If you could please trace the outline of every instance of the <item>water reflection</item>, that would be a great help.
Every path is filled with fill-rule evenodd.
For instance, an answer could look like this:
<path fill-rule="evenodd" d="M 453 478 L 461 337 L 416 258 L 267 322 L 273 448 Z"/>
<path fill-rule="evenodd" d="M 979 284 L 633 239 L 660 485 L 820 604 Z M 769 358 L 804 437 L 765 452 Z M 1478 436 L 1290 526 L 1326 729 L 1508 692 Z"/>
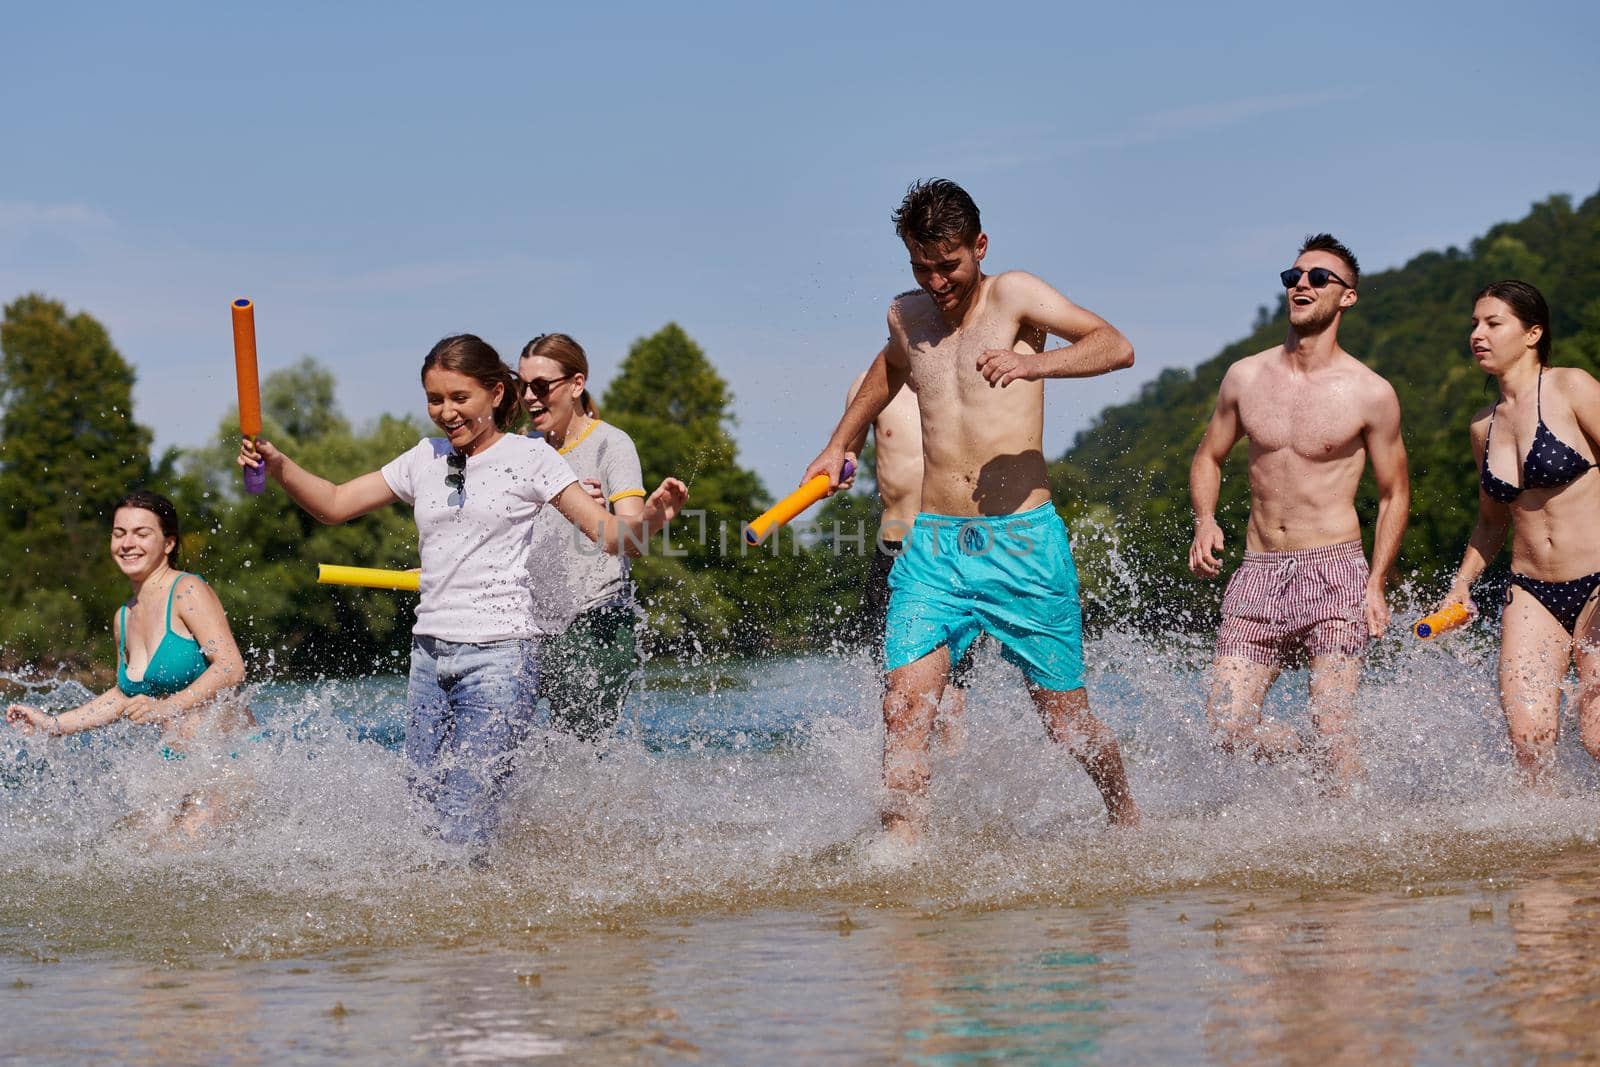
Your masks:
<path fill-rule="evenodd" d="M 1499 975 L 1526 1056 L 1542 1060 L 1595 1057 L 1600 1051 L 1600 1037 L 1596 1033 L 1596 1008 L 1600 1003 L 1600 900 L 1592 866 L 1585 864 L 1520 886 L 1507 895 L 1506 918 L 1512 932 L 1514 951 Z"/>

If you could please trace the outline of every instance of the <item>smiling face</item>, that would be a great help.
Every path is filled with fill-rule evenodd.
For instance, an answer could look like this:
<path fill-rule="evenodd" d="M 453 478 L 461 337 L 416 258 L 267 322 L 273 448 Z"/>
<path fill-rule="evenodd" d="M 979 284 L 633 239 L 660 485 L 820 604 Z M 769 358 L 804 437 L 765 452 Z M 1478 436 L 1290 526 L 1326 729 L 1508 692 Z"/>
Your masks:
<path fill-rule="evenodd" d="M 907 240 L 906 245 L 913 274 L 917 283 L 933 300 L 940 313 L 948 319 L 958 319 L 969 305 L 982 277 L 981 264 L 987 249 L 987 236 L 981 232 L 970 246 L 954 240 L 945 241 L 935 245 L 917 245 Z"/>
<path fill-rule="evenodd" d="M 160 517 L 146 508 L 124 507 L 115 511 L 111 535 L 111 553 L 119 569 L 132 580 L 141 581 L 147 578 L 167 562 L 169 554 L 177 547 L 176 538 L 163 534 Z"/>
<path fill-rule="evenodd" d="M 1310 272 L 1313 268 L 1323 268 L 1339 279 L 1348 280 L 1354 275 L 1350 267 L 1338 256 L 1320 249 L 1300 253 L 1293 266 L 1303 272 L 1297 282 L 1286 291 L 1290 325 L 1301 335 L 1319 334 L 1335 322 L 1341 311 L 1356 304 L 1357 292 L 1331 276 L 1321 289 L 1313 287 Z"/>
<path fill-rule="evenodd" d="M 1496 297 L 1482 297 L 1474 305 L 1469 344 L 1473 357 L 1486 373 L 1500 377 L 1524 360 L 1539 363 L 1537 344 L 1542 334 L 1542 327 L 1525 325 L 1507 303 Z"/>
<path fill-rule="evenodd" d="M 570 372 L 557 361 L 545 356 L 530 355 L 520 360 L 518 369 L 521 382 L 520 400 L 536 431 L 556 441 L 564 440 L 573 421 L 582 411 L 582 396 L 586 382 L 584 374 Z"/>
<path fill-rule="evenodd" d="M 464 454 L 471 454 L 479 447 L 492 441 L 499 433 L 493 414 L 504 395 L 505 385 L 497 384 L 491 389 L 464 373 L 435 366 L 428 369 L 423 380 L 429 417 L 445 433 L 454 449 Z"/>

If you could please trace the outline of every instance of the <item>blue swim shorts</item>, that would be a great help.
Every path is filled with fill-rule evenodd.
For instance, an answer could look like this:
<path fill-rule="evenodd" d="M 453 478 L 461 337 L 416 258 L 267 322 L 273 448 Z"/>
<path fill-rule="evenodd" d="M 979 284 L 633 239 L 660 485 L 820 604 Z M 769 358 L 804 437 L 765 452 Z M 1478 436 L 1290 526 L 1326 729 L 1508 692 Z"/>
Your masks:
<path fill-rule="evenodd" d="M 1031 510 L 1012 515 L 971 517 L 919 514 L 888 580 L 891 594 L 885 631 L 885 664 L 888 671 L 910 664 L 944 645 L 954 663 L 984 630 L 998 641 L 1005 658 L 1019 666 L 1033 687 L 1066 692 L 1084 686 L 1079 584 L 1064 525 L 1050 502 Z"/>

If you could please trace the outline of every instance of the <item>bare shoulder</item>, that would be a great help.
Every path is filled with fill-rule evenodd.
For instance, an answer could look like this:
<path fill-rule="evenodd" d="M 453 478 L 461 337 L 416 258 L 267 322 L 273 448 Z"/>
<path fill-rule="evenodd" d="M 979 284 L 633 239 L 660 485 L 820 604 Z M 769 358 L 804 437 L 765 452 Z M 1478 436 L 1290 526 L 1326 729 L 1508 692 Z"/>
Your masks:
<path fill-rule="evenodd" d="M 1396 399 L 1396 393 L 1392 384 L 1389 380 L 1359 360 L 1351 356 L 1351 375 L 1371 399 L 1384 401 Z"/>
<path fill-rule="evenodd" d="M 891 300 L 888 315 L 891 328 L 907 319 L 926 313 L 931 307 L 931 301 L 922 289 L 911 289 L 898 294 Z"/>
<path fill-rule="evenodd" d="M 1241 358 L 1230 365 L 1224 374 L 1222 385 L 1224 389 L 1245 389 L 1255 382 L 1281 352 L 1281 345 L 1270 349 Z"/>
<path fill-rule="evenodd" d="M 1544 370 L 1546 381 L 1555 386 L 1572 403 L 1593 403 L 1600 399 L 1600 382 L 1588 372 L 1580 368 L 1570 367 L 1552 367 Z"/>
<path fill-rule="evenodd" d="M 991 276 L 992 291 L 997 295 L 1007 297 L 1017 297 L 1044 290 L 1055 291 L 1048 283 L 1032 273 L 1021 270 L 1007 270 Z"/>
<path fill-rule="evenodd" d="M 1481 440 L 1486 436 L 1491 417 L 1495 408 L 1495 404 L 1489 403 L 1480 408 L 1471 415 L 1469 422 L 1470 433 L 1475 441 Z"/>
<path fill-rule="evenodd" d="M 180 576 L 174 586 L 173 595 L 176 610 L 186 613 L 193 608 L 203 611 L 221 610 L 221 603 L 214 590 L 199 575 L 185 574 Z"/>

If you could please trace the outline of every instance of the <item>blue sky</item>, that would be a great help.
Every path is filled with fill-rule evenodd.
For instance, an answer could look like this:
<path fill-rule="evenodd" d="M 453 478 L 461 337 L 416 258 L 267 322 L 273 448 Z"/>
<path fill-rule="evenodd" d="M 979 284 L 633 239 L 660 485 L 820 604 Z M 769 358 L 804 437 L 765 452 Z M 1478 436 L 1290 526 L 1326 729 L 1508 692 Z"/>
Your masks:
<path fill-rule="evenodd" d="M 793 483 L 832 427 L 849 381 L 882 342 L 887 299 L 913 283 L 887 217 L 912 179 L 940 175 L 963 182 L 983 209 L 992 269 L 1027 268 L 1123 328 L 1139 352 L 1133 371 L 1048 388 L 1046 452 L 1055 456 L 1104 404 L 1125 398 L 1166 366 L 1193 366 L 1244 332 L 1304 233 L 1328 228 L 1352 245 L 1369 273 L 1473 236 L 1556 191 L 1582 198 L 1600 189 L 1599 15 L 1587 4 L 1070 5 L 558 5 L 35 5 L 7 10 L 0 46 L 0 300 L 37 290 L 96 316 L 138 372 L 137 414 L 163 445 L 205 441 L 233 399 L 228 301 L 255 298 L 264 372 L 311 353 L 335 370 L 348 415 L 423 411 L 415 368 L 438 336 L 477 331 L 511 358 L 532 334 L 561 329 L 585 343 L 602 389 L 633 341 L 675 320 L 700 342 L 735 392 L 741 457 L 775 490 Z"/>

